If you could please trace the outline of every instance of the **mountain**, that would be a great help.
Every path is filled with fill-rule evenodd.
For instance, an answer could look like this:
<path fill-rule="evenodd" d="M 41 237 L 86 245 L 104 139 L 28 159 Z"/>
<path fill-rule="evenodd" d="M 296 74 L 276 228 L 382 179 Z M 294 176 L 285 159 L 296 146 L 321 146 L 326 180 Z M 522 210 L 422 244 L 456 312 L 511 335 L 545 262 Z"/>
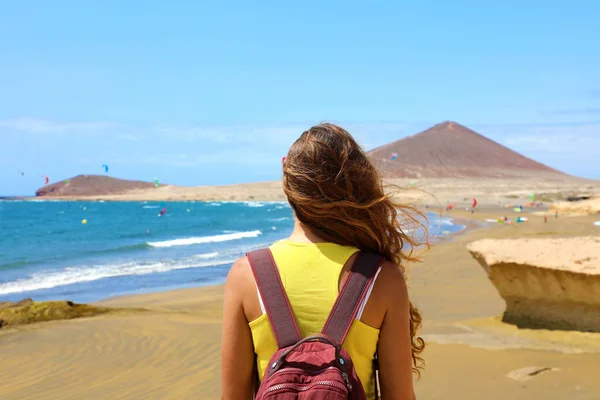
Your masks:
<path fill-rule="evenodd" d="M 566 177 L 566 174 L 535 161 L 499 144 L 468 128 L 452 121 L 445 121 L 415 135 L 384 145 L 372 150 L 368 153 L 374 163 L 380 170 L 385 178 L 445 178 L 449 177 L 460 178 L 491 177 L 499 178 L 518 177 L 522 178 L 561 177 Z M 391 153 L 397 153 L 397 158 L 392 160 Z"/>
<path fill-rule="evenodd" d="M 135 190 L 151 189 L 155 187 L 155 183 L 149 182 L 119 179 L 106 176 L 92 175 L 80 175 L 70 179 L 45 186 L 36 191 L 36 196 L 40 197 L 81 196 L 92 196 L 121 194 Z"/>

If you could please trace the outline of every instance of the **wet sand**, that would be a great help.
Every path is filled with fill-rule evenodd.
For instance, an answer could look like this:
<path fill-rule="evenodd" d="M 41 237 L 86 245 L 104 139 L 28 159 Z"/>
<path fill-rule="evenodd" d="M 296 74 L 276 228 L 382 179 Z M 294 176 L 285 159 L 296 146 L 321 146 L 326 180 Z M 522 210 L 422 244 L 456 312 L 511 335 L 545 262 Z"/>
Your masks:
<path fill-rule="evenodd" d="M 507 214 L 514 219 L 518 215 L 503 208 L 488 208 L 473 214 L 455 209 L 450 215 L 467 220 L 475 228 L 437 244 L 425 255 L 424 262 L 409 266 L 409 285 L 411 296 L 422 311 L 425 322 L 423 333 L 428 345 L 424 354 L 427 365 L 421 380 L 415 384 L 419 399 L 600 399 L 600 334 L 519 329 L 498 321 L 505 306 L 484 271 L 465 249 L 467 243 L 483 237 L 497 238 L 571 236 L 600 234 L 600 229 L 591 223 L 598 217 L 550 218 L 546 224 L 542 216 L 529 215 L 530 223 L 509 225 L 491 224 L 484 226 L 478 221 Z M 217 399 L 220 395 L 219 363 L 221 320 L 222 286 L 214 286 L 115 298 L 98 303 L 105 306 L 145 308 L 149 311 L 100 316 L 84 319 L 43 323 L 0 331 L 0 397 L 5 399 Z M 529 366 L 550 367 L 560 370 L 544 372 L 525 381 L 513 380 L 506 376 L 510 371 Z"/>

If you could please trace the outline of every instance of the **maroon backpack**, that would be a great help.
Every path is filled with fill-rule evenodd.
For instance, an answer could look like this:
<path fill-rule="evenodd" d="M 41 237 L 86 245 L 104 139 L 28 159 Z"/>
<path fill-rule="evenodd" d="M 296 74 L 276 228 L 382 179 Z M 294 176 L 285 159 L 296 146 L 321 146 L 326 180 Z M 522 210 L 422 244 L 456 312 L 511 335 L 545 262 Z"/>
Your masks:
<path fill-rule="evenodd" d="M 366 400 L 366 395 L 349 355 L 342 345 L 382 261 L 382 257 L 375 254 L 360 252 L 353 265 L 328 318 L 320 334 L 302 338 L 273 257 L 269 249 L 263 249 L 246 253 L 279 349 L 271 358 L 255 396 L 256 400 L 277 399 L 341 399 Z M 377 399 L 378 387 L 376 365 L 374 361 L 375 394 Z"/>

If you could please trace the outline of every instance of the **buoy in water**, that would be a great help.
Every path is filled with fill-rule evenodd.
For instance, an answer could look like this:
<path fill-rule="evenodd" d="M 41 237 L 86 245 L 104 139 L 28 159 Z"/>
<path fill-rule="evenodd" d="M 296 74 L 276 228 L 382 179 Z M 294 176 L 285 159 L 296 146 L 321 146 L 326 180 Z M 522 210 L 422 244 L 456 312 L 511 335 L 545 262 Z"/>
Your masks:
<path fill-rule="evenodd" d="M 87 225 L 87 219 L 84 219 L 80 222 L 85 225 L 86 223 Z"/>
<path fill-rule="evenodd" d="M 188 214 L 190 211 L 190 209 L 187 209 Z"/>

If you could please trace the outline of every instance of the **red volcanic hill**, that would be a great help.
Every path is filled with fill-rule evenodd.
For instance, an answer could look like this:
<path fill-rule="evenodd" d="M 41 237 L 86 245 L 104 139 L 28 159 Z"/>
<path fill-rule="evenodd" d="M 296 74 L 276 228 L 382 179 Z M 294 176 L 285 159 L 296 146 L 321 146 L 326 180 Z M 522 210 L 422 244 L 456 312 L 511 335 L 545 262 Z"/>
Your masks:
<path fill-rule="evenodd" d="M 40 197 L 81 196 L 87 196 L 110 195 L 123 194 L 130 191 L 140 189 L 150 189 L 155 187 L 154 183 L 149 182 L 119 179 L 106 176 L 92 175 L 80 175 L 73 178 L 48 185 L 41 188 L 36 191 L 36 196 Z"/>
<path fill-rule="evenodd" d="M 454 122 L 446 121 L 417 134 L 382 146 L 372 150 L 368 153 L 374 163 L 380 170 L 385 178 L 464 178 L 487 177 L 505 178 L 509 177 L 532 178 L 548 177 L 565 178 L 565 174 L 524 156 L 481 135 L 474 131 Z M 391 157 L 392 153 L 397 153 L 397 158 L 393 161 Z"/>

